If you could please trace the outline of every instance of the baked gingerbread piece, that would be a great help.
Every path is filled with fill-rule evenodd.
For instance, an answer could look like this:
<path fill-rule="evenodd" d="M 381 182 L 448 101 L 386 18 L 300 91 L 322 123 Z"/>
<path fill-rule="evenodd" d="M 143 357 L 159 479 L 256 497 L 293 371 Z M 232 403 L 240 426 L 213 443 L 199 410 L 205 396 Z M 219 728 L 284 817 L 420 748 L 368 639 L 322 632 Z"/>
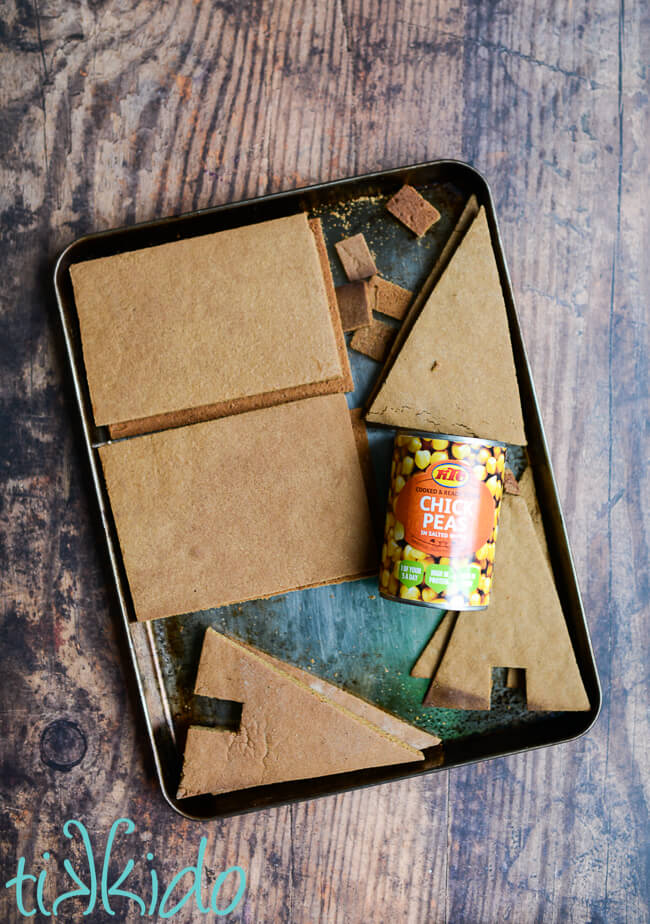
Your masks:
<path fill-rule="evenodd" d="M 304 587 L 349 580 L 377 572 L 377 554 L 357 444 L 344 394 L 314 397 L 189 426 L 104 444 L 99 451 L 136 616 L 140 620 L 180 614 L 272 595 Z"/>
<path fill-rule="evenodd" d="M 403 319 L 409 307 L 413 297 L 413 292 L 383 278 L 377 274 L 369 280 L 368 285 L 370 289 L 372 309 L 400 321 Z"/>
<path fill-rule="evenodd" d="M 70 267 L 85 365 L 95 423 L 109 427 L 112 438 L 178 426 L 320 394 L 352 390 L 353 386 L 320 224 L 299 214 L 77 263 Z"/>
<path fill-rule="evenodd" d="M 510 469 L 506 467 L 504 475 L 504 489 L 506 493 L 511 494 L 518 495 L 521 493 L 518 482 L 513 473 Z"/>
<path fill-rule="evenodd" d="M 503 500 L 495 565 L 495 578 L 490 607 L 484 612 L 446 613 L 411 672 L 413 677 L 432 677 L 432 682 L 424 704 L 448 708 L 490 709 L 491 667 L 507 667 L 507 687 L 525 687 L 528 710 L 534 711 L 580 711 L 589 709 L 589 701 L 582 681 L 552 573 L 532 472 L 529 466 L 519 481 L 519 494 L 506 494 Z"/>
<path fill-rule="evenodd" d="M 345 238 L 335 244 L 336 250 L 344 270 L 350 282 L 367 279 L 377 273 L 377 267 L 363 235 L 359 233 L 349 238 Z"/>
<path fill-rule="evenodd" d="M 441 217 L 437 209 L 419 194 L 415 188 L 406 183 L 388 202 L 386 207 L 389 212 L 418 237 L 423 236 Z"/>
<path fill-rule="evenodd" d="M 366 415 L 367 422 L 390 426 L 481 437 L 524 446 L 526 438 L 506 307 L 485 210 L 481 207 L 402 344 Z"/>
<path fill-rule="evenodd" d="M 374 318 L 368 327 L 362 328 L 355 332 L 350 344 L 353 349 L 379 362 L 383 362 L 386 356 L 393 339 L 396 334 L 396 328 Z"/>
<path fill-rule="evenodd" d="M 366 768 L 422 761 L 424 756 L 419 747 L 436 745 L 439 740 L 416 729 L 404 729 L 404 723 L 344 691 L 331 686 L 258 650 L 208 629 L 204 640 L 195 689 L 195 694 L 242 703 L 241 725 L 237 731 L 222 728 L 189 726 L 178 798 L 183 798 L 207 792 L 215 794 L 286 781 L 312 778 Z M 407 742 L 417 740 L 418 747 Z"/>
<path fill-rule="evenodd" d="M 364 281 L 357 281 L 340 286 L 336 288 L 336 295 L 343 331 L 353 331 L 363 327 L 367 327 L 372 321 L 372 310 L 369 285 Z"/>

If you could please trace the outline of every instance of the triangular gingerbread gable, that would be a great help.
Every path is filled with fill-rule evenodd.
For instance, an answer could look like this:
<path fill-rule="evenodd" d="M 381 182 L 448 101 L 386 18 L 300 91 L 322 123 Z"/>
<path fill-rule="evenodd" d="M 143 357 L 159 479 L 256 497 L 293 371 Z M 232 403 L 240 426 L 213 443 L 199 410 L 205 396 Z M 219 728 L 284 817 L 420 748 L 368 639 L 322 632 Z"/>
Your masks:
<path fill-rule="evenodd" d="M 532 711 L 582 711 L 590 708 L 551 571 L 524 496 L 506 495 L 503 500 L 495 562 L 494 587 L 490 605 L 486 610 L 460 613 L 425 700 L 426 705 L 451 708 L 490 709 L 492 667 L 524 668 L 528 709 Z"/>
<path fill-rule="evenodd" d="M 218 793 L 291 780 L 305 779 L 365 768 L 392 765 L 423 760 L 421 752 L 320 694 L 281 668 L 280 663 L 208 628 L 206 633 L 195 689 L 196 694 L 243 703 L 241 721 L 238 732 L 218 728 L 191 726 L 188 732 L 183 772 L 178 794 L 180 798 L 207 792 Z"/>
<path fill-rule="evenodd" d="M 526 440 L 505 304 L 485 211 L 482 206 L 413 326 L 367 413 L 367 422 L 446 433 L 477 436 L 523 445 Z"/>

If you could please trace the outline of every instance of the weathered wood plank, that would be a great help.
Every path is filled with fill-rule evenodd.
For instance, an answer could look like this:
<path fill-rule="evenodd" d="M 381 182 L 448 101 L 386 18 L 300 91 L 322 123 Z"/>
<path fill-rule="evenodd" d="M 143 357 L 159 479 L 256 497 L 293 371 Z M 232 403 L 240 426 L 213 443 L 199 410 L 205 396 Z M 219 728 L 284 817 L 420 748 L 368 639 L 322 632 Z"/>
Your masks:
<path fill-rule="evenodd" d="M 648 667 L 650 663 L 648 557 L 650 471 L 641 461 L 647 448 L 648 388 L 648 294 L 650 287 L 647 251 L 650 230 L 646 194 L 649 160 L 647 141 L 650 125 L 647 104 L 647 75 L 642 64 L 650 54 L 650 12 L 645 4 L 626 4 L 619 32 L 620 71 L 619 75 L 618 202 L 609 219 L 616 222 L 616 246 L 612 274 L 608 347 L 609 397 L 609 474 L 606 506 L 599 511 L 607 525 L 607 555 L 610 565 L 607 587 L 607 655 L 603 671 L 608 685 L 607 746 L 605 766 L 607 845 L 604 891 L 606 912 L 623 920 L 647 920 L 650 889 L 650 856 L 648 849 L 650 786 L 650 746 L 648 740 Z"/>
<path fill-rule="evenodd" d="M 506 761 L 493 772 L 460 771 L 450 777 L 450 822 L 455 848 L 450 855 L 449 918 L 453 920 L 544 920 L 643 919 L 647 912 L 647 868 L 637 868 L 631 857 L 644 854 L 642 829 L 631 818 L 647 819 L 647 771 L 642 770 L 645 745 L 637 745 L 639 700 L 626 710 L 628 678 L 648 662 L 634 609 L 647 610 L 648 592 L 639 583 L 648 549 L 637 506 L 624 487 L 636 480 L 629 466 L 614 489 L 609 442 L 617 459 L 624 443 L 638 440 L 634 423 L 639 408 L 629 396 L 632 367 L 636 366 L 634 398 L 642 401 L 643 377 L 638 366 L 642 350 L 638 324 L 643 302 L 636 287 L 634 249 L 644 223 L 640 217 L 627 241 L 633 252 L 621 256 L 616 216 L 625 211 L 618 188 L 619 157 L 625 163 L 625 142 L 618 144 L 620 80 L 632 80 L 639 49 L 620 62 L 617 47 L 619 12 L 615 6 L 594 19 L 582 8 L 572 29 L 547 29 L 549 19 L 557 23 L 557 9 L 535 17 L 531 7 L 519 7 L 514 16 L 499 21 L 478 5 L 472 10 L 477 49 L 468 77 L 475 101 L 482 85 L 492 87 L 488 103 L 476 106 L 477 129 L 471 130 L 477 158 L 492 165 L 489 174 L 499 194 L 498 209 L 522 321 L 605 692 L 603 717 L 588 738 L 552 751 Z M 632 142 L 636 183 L 647 168 L 646 155 Z M 614 761 L 618 779 L 635 780 L 623 797 L 610 766 Z M 620 500 L 621 527 L 616 528 L 609 511 Z M 517 29 L 518 43 L 512 44 L 513 17 L 523 26 L 529 16 L 528 27 Z M 608 569 L 621 565 L 614 592 Z M 570 44 L 579 37 L 583 52 L 576 58 Z M 624 586 L 622 576 L 633 568 L 636 578 Z M 502 67 L 503 81 L 488 72 Z M 618 548 L 618 536 L 625 531 L 624 550 Z M 612 652 L 612 641 L 622 633 L 624 638 Z M 636 307 L 621 311 L 626 297 Z M 486 889 L 484 869 L 488 867 L 490 884 Z M 609 698 L 618 684 L 618 701 Z"/>

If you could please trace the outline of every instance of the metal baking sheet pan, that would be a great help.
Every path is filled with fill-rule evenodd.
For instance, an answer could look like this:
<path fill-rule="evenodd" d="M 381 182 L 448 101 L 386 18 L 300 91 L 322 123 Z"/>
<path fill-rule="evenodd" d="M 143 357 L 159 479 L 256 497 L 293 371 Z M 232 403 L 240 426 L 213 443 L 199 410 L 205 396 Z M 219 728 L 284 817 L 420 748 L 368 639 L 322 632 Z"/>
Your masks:
<path fill-rule="evenodd" d="M 438 161 L 316 186 L 83 237 L 70 245 L 56 263 L 54 282 L 81 425 L 135 681 L 140 697 L 162 792 L 172 808 L 189 818 L 210 819 L 430 772 L 565 741 L 586 732 L 597 717 L 601 701 L 600 686 L 531 375 L 521 335 L 492 199 L 487 183 L 475 169 L 458 161 Z M 409 677 L 409 671 L 442 616 L 441 611 L 407 606 L 380 598 L 375 578 L 299 591 L 276 597 L 144 623 L 136 622 L 96 448 L 109 439 L 105 429 L 95 427 L 86 380 L 69 269 L 71 263 L 151 246 L 304 211 L 322 220 L 335 284 L 345 282 L 332 245 L 342 237 L 363 231 L 385 277 L 415 292 L 424 281 L 471 194 L 485 207 L 503 287 L 529 443 L 528 451 L 542 512 L 557 587 L 591 707 L 587 713 L 528 713 L 522 693 L 507 689 L 502 671 L 494 671 L 490 711 L 427 709 L 421 705 L 428 681 Z M 204 633 L 208 625 L 250 643 L 350 690 L 443 739 L 443 747 L 427 751 L 425 762 L 260 787 L 222 795 L 176 800 L 186 731 L 190 724 L 229 724 L 228 708 L 193 697 L 192 691 Z M 430 232 L 418 241 L 385 211 L 385 202 L 405 181 L 415 186 L 437 206 L 443 216 Z M 377 484 L 377 532 L 381 534 L 392 432 L 371 427 L 369 437 Z M 379 363 L 349 350 L 356 391 L 348 396 L 349 407 L 362 407 L 380 370 Z M 508 457 L 517 475 L 526 463 L 522 449 Z"/>

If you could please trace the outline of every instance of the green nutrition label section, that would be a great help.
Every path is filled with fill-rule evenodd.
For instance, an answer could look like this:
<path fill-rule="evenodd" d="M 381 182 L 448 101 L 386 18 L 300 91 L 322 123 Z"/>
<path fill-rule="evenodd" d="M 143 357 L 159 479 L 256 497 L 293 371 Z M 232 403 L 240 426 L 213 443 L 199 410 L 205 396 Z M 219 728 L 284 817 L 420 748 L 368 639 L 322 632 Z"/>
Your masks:
<path fill-rule="evenodd" d="M 480 576 L 480 568 L 474 564 L 454 568 L 449 565 L 431 564 L 425 568 L 420 562 L 405 560 L 399 564 L 399 581 L 406 587 L 418 586 L 424 581 L 425 585 L 438 593 L 448 592 L 452 588 L 459 593 L 469 594 L 477 589 Z"/>

